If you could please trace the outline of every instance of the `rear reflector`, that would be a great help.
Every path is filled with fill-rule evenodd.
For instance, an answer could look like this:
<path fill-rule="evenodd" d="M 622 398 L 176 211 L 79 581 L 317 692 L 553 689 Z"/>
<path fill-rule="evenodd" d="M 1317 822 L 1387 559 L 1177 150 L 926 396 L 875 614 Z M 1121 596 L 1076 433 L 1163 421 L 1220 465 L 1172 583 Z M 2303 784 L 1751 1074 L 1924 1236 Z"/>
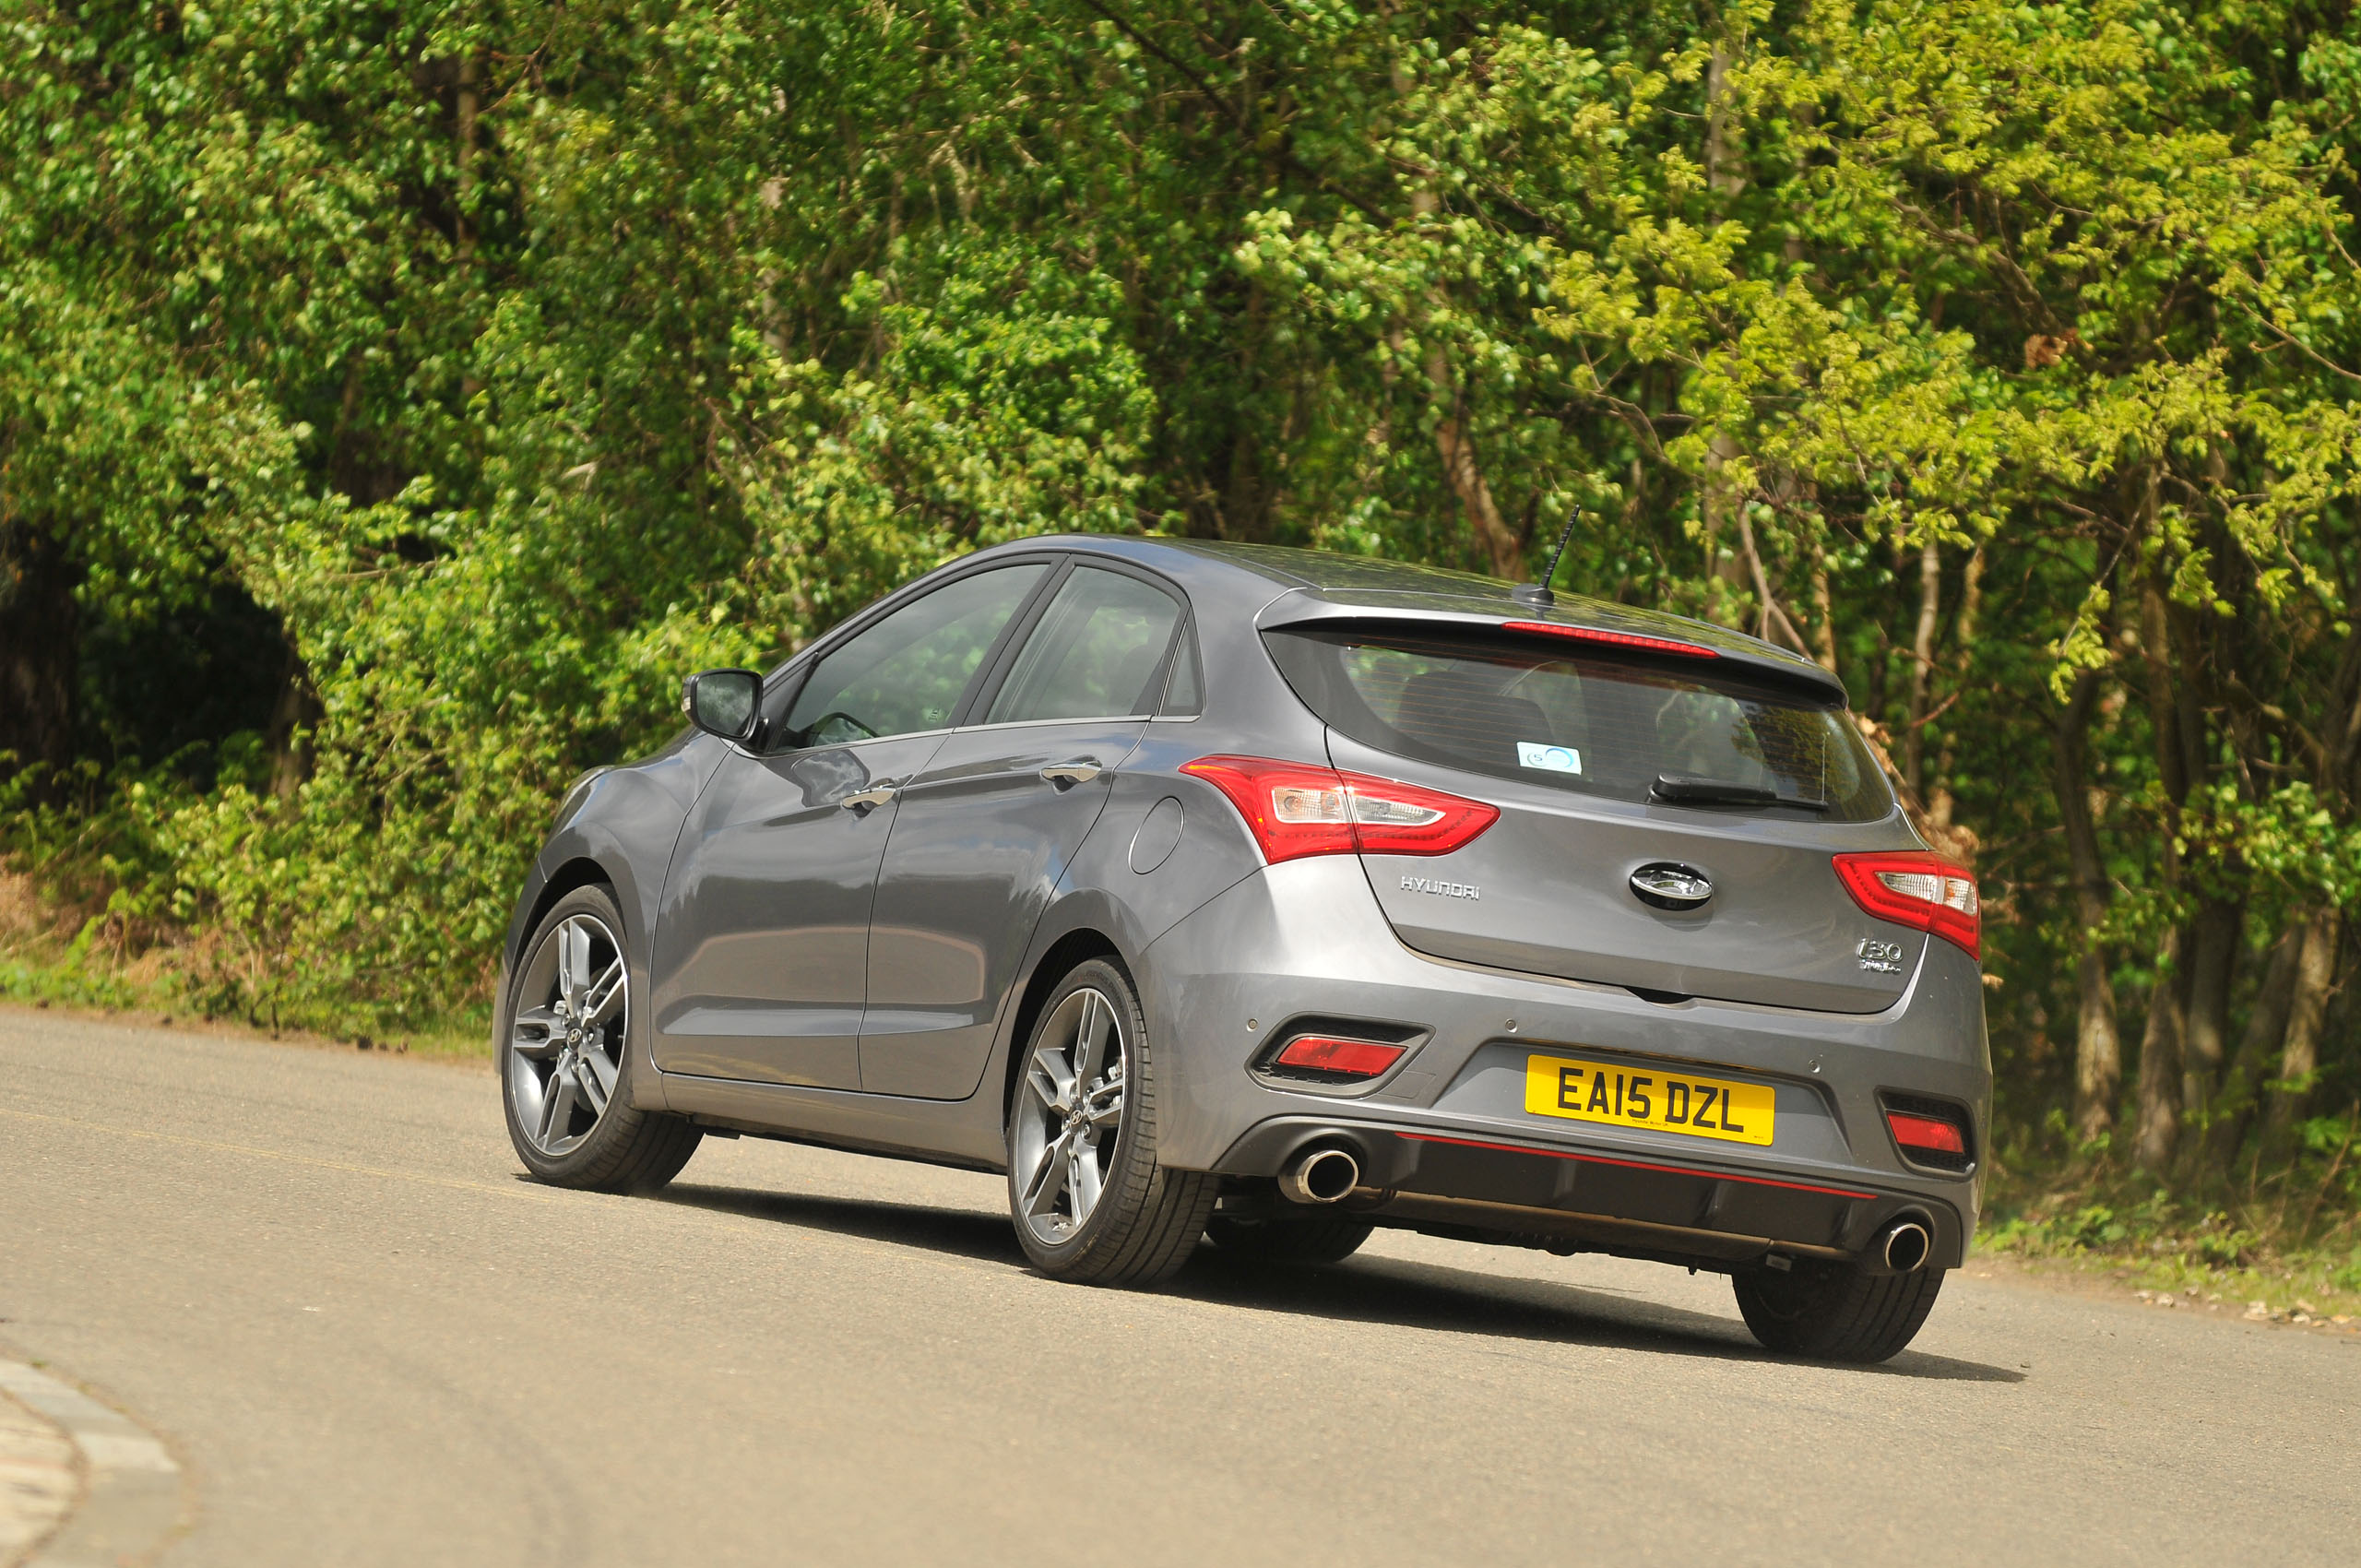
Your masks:
<path fill-rule="evenodd" d="M 1384 1072 L 1404 1053 L 1404 1046 L 1307 1034 L 1288 1043 L 1273 1061 L 1275 1065 L 1354 1077 L 1372 1077 Z"/>
<path fill-rule="evenodd" d="M 1887 1118 L 1896 1142 L 1908 1151 L 1935 1153 L 1964 1158 L 1967 1152 L 1964 1135 L 1961 1129 L 1951 1122 L 1889 1109 Z"/>
<path fill-rule="evenodd" d="M 1504 630 L 1550 636 L 1626 649 L 1673 654 L 1691 658 L 1715 659 L 1720 655 L 1714 649 L 1681 641 L 1592 628 L 1534 622 L 1511 622 L 1503 624 Z"/>
<path fill-rule="evenodd" d="M 1866 852 L 1836 854 L 1833 858 L 1833 869 L 1857 904 L 1869 915 L 1946 938 L 1975 957 L 1980 957 L 1980 906 L 1976 883 L 1966 871 L 1928 852 Z"/>
<path fill-rule="evenodd" d="M 1307 856 L 1352 852 L 1422 856 L 1448 855 L 1476 838 L 1500 816 L 1497 808 L 1441 791 L 1325 767 L 1237 755 L 1216 755 L 1185 764 L 1180 770 L 1216 784 L 1239 810 L 1269 863 Z"/>

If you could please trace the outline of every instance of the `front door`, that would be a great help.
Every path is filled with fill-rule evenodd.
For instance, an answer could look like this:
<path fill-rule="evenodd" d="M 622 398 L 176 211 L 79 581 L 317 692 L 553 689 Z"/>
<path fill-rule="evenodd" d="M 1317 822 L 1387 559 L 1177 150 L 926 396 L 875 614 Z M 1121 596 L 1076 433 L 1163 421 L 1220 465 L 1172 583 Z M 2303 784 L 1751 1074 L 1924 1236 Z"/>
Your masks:
<path fill-rule="evenodd" d="M 894 824 L 899 791 L 934 755 L 993 651 L 1050 568 L 1038 561 L 958 577 L 869 625 L 827 652 L 765 706 L 783 709 L 758 740 L 760 755 L 733 750 L 693 809 L 669 873 L 654 945 L 655 1055 L 665 1072 L 848 1089 L 859 1087 L 858 1045 L 868 965 L 868 932 L 879 866 Z"/>
<path fill-rule="evenodd" d="M 1000 1016 L 1039 919 L 1108 799 L 1113 771 L 1133 749 L 1161 696 L 1183 613 L 1180 600 L 1146 578 L 1095 566 L 1077 566 L 1059 586 L 977 723 L 955 732 L 903 790 L 880 876 L 870 935 L 866 1005 L 860 1051 L 864 1090 L 939 1099 L 966 1098 L 979 1083 Z"/>

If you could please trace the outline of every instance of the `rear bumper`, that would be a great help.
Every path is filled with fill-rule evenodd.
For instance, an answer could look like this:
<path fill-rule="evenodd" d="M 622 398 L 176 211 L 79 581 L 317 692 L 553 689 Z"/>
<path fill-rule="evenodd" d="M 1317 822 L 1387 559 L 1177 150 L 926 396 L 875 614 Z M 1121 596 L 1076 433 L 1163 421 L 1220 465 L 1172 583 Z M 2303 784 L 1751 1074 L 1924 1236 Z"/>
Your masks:
<path fill-rule="evenodd" d="M 1381 1221 L 1422 1229 L 1709 1265 L 1743 1265 L 1771 1253 L 1843 1259 L 1864 1255 L 1886 1227 L 1906 1217 L 1926 1223 L 1931 1234 L 1930 1263 L 1947 1268 L 1963 1262 L 1971 1224 L 1953 1202 L 1869 1185 L 1786 1180 L 1755 1171 L 1617 1156 L 1535 1143 L 1505 1143 L 1336 1118 L 1285 1117 L 1263 1123 L 1236 1143 L 1214 1169 L 1240 1177 L 1275 1176 L 1310 1146 L 1348 1146 L 1361 1163 L 1360 1183 L 1341 1206 Z"/>
<path fill-rule="evenodd" d="M 1879 1015 L 1840 1015 L 1708 1002 L 1655 1004 L 1619 988 L 1550 980 L 1428 958 L 1403 946 L 1386 924 L 1357 861 L 1329 856 L 1287 862 L 1246 879 L 1167 932 L 1142 956 L 1139 979 L 1158 1057 L 1158 1145 L 1166 1164 L 1241 1177 L 1271 1177 L 1311 1142 L 1347 1141 L 1363 1156 L 1363 1190 L 1348 1200 L 1387 1223 L 1535 1238 L 1699 1264 L 1740 1263 L 1774 1249 L 1809 1255 L 1854 1254 L 1897 1215 L 1914 1212 L 1930 1223 L 1935 1267 L 1963 1260 L 1980 1210 L 1982 1160 L 1965 1176 L 1927 1171 L 1904 1163 L 1886 1130 L 1879 1096 L 1895 1093 L 1952 1101 L 1966 1111 L 1979 1157 L 1987 1136 L 1991 1085 L 1978 971 L 1964 953 L 1933 942 L 1901 1001 Z M 1776 1092 L 1777 1133 L 1768 1147 L 1534 1115 L 1524 1110 L 1525 1060 L 1534 1051 L 1589 1055 L 1615 1064 L 1673 1063 L 1771 1086 Z M 1371 1020 L 1416 1031 L 1411 1050 L 1384 1078 L 1347 1092 L 1258 1077 L 1250 1063 L 1297 1019 Z"/>

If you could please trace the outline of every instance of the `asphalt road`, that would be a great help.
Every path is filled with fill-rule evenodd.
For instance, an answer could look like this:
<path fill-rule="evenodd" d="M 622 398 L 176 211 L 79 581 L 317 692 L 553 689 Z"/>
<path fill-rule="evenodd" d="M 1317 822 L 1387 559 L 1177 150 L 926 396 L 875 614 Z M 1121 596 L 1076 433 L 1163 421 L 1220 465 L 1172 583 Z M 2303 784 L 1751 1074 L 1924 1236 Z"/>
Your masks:
<path fill-rule="evenodd" d="M 1640 1264 L 1478 1248 L 1384 1232 L 1346 1267 L 1275 1278 L 1225 1269 L 1208 1251 L 1159 1295 L 1061 1287 L 1026 1272 L 992 1178 L 760 1143 L 707 1141 L 666 1201 L 558 1193 L 520 1180 L 484 1070 L 0 1010 L 0 1351 L 74 1377 L 164 1436 L 188 1471 L 193 1520 L 164 1557 L 172 1564 L 1125 1563 L 2056 1562 L 2338 1562 L 2361 1551 L 2361 1337 L 2305 1333 L 1955 1276 L 1914 1348 L 1879 1370 L 1776 1360 L 1751 1344 L 1719 1278 Z"/>

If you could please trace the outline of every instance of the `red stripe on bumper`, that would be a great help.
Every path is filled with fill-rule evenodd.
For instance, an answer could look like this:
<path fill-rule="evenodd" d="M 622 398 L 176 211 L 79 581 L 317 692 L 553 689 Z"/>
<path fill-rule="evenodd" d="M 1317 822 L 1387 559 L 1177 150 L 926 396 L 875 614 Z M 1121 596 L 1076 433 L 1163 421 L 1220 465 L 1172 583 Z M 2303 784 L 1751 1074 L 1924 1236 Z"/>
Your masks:
<path fill-rule="evenodd" d="M 1395 1134 L 1410 1141 L 1429 1142 L 1497 1151 L 1522 1153 L 1556 1158 L 1758 1185 L 1856 1199 L 1871 1199 L 1877 1194 L 1867 1192 L 1716 1171 L 1708 1170 L 1609 1158 L 1540 1147 L 1503 1144 L 1405 1132 Z"/>

